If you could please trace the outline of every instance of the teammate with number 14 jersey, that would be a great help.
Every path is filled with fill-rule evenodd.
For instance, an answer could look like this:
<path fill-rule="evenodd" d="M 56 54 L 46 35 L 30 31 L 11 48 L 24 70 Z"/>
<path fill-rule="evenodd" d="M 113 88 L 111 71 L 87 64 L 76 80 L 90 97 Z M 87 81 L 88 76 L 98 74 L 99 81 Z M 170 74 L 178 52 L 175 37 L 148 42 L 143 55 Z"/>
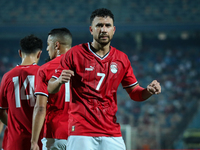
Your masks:
<path fill-rule="evenodd" d="M 0 103 L 1 111 L 7 111 L 4 109 L 8 109 L 8 113 L 7 122 L 3 122 L 8 125 L 8 131 L 6 145 L 5 150 L 14 150 L 12 149 L 19 150 L 26 149 L 26 150 L 30 149 L 31 132 L 32 122 L 33 109 L 35 104 L 35 99 L 34 94 L 36 74 L 39 68 L 37 64 L 39 60 L 41 54 L 42 44 L 42 40 L 32 35 L 31 35 L 24 38 L 20 41 L 21 49 L 19 52 L 20 57 L 22 57 L 22 63 L 11 70 L 4 75 L 1 82 L 0 93 Z M 1 118 L 2 121 L 2 115 Z"/>
<path fill-rule="evenodd" d="M 35 79 L 37 71 L 39 68 L 39 66 L 35 64 L 31 65 L 19 65 L 14 68 L 3 76 L 1 83 L 1 89 L 0 93 L 1 97 L 1 104 L 0 104 L 2 108 L 9 108 L 8 111 L 8 124 L 9 132 L 13 133 L 7 138 L 13 139 L 11 141 L 15 139 L 17 140 L 24 139 L 21 137 L 26 136 L 24 137 L 32 135 L 31 134 L 31 130 L 32 114 L 35 101 L 34 95 Z M 10 143 L 13 143 L 14 145 L 14 141 Z"/>

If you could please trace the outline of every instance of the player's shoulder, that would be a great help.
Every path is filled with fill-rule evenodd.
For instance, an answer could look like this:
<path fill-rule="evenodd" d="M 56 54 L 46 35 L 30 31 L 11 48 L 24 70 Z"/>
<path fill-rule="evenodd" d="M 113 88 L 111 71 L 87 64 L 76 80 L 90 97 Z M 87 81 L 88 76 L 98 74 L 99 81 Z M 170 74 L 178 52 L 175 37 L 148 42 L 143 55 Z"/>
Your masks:
<path fill-rule="evenodd" d="M 10 74 L 12 74 L 12 71 L 13 69 L 9 71 L 4 74 L 2 78 L 2 81 L 7 81 L 5 80 L 9 79 Z"/>
<path fill-rule="evenodd" d="M 49 61 L 40 66 L 39 70 L 41 70 L 45 69 L 50 65 L 52 60 Z"/>
<path fill-rule="evenodd" d="M 9 76 L 13 75 L 16 71 L 18 68 L 17 66 L 13 68 L 4 74 L 3 77 L 6 78 L 8 77 L 9 79 Z"/>
<path fill-rule="evenodd" d="M 60 60 L 62 56 L 63 55 L 59 56 L 47 62 L 41 66 L 40 66 L 39 70 L 43 70 L 47 69 L 53 65 L 56 64 L 56 65 L 59 64 Z"/>
<path fill-rule="evenodd" d="M 67 56 L 72 55 L 78 55 L 84 51 L 86 49 L 88 49 L 87 43 L 81 43 L 83 44 L 79 44 L 74 46 L 69 50 L 67 51 L 66 55 L 69 55 Z"/>
<path fill-rule="evenodd" d="M 43 71 L 47 69 L 50 63 L 48 62 L 44 63 L 46 64 L 41 65 L 39 69 L 38 68 L 38 72 L 39 72 Z"/>
<path fill-rule="evenodd" d="M 76 45 L 71 48 L 78 49 L 79 49 L 79 50 L 83 48 L 88 47 L 88 43 L 83 43 Z"/>
<path fill-rule="evenodd" d="M 3 79 L 1 80 L 6 82 L 12 79 L 12 77 L 14 77 L 16 73 L 17 71 L 18 73 L 19 66 L 18 65 L 16 66 L 4 74 L 2 78 Z"/>
<path fill-rule="evenodd" d="M 88 49 L 88 43 L 84 43 L 80 44 L 73 46 L 70 50 L 74 52 L 78 52 L 84 50 L 84 49 Z"/>

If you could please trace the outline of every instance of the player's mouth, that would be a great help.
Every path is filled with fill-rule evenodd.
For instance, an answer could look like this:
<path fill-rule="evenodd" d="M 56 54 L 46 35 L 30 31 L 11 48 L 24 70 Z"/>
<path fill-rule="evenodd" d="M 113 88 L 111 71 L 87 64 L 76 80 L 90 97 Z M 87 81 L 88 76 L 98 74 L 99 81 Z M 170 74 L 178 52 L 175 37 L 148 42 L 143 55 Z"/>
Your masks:
<path fill-rule="evenodd" d="M 108 36 L 100 36 L 100 39 L 108 39 Z"/>

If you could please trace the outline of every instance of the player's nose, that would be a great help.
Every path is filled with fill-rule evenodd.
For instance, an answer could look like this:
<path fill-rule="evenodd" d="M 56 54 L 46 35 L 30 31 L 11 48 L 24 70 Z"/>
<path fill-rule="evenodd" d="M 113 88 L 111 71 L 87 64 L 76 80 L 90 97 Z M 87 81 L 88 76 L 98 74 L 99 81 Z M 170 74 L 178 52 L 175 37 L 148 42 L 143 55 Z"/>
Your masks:
<path fill-rule="evenodd" d="M 107 28 L 105 25 L 103 27 L 102 25 L 101 32 L 107 32 Z"/>

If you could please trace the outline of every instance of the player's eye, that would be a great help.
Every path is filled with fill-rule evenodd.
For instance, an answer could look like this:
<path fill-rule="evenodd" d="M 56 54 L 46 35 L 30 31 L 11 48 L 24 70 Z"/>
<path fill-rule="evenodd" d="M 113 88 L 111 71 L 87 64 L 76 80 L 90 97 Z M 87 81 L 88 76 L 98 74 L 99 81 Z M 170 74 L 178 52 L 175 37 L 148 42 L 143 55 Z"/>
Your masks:
<path fill-rule="evenodd" d="M 106 27 L 111 27 L 111 24 L 106 24 Z"/>
<path fill-rule="evenodd" d="M 103 27 L 103 24 L 97 24 L 96 27 Z"/>

